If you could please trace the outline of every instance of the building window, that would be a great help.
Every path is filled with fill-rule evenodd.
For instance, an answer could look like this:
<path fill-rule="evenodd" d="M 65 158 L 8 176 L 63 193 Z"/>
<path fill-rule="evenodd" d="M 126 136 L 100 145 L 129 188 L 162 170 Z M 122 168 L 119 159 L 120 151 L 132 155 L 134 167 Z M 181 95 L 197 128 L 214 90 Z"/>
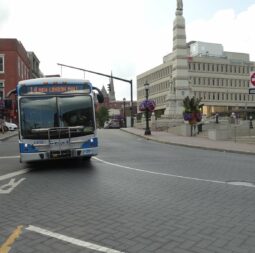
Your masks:
<path fill-rule="evenodd" d="M 4 98 L 4 81 L 0 81 L 0 100 Z"/>
<path fill-rule="evenodd" d="M 4 73 L 4 55 L 1 55 L 0 53 L 0 73 Z"/>

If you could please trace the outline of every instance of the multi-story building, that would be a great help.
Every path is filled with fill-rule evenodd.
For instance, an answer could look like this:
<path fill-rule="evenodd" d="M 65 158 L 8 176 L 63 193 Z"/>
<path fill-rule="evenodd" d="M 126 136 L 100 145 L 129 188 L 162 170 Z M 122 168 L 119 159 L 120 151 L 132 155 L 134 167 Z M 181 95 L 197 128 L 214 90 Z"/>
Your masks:
<path fill-rule="evenodd" d="M 234 111 L 255 110 L 255 96 L 249 93 L 250 72 L 255 70 L 255 62 L 249 60 L 249 54 L 242 53 L 228 52 L 224 51 L 222 45 L 218 44 L 193 41 L 188 44 L 188 66 L 189 80 L 192 94 L 196 97 L 201 98 L 204 105 L 203 112 L 208 115 L 218 112 L 223 112 L 228 113 Z M 150 97 L 156 101 L 158 114 L 163 114 L 166 107 L 166 98 L 172 82 L 172 53 L 163 58 L 163 64 L 160 65 L 137 76 L 137 83 L 138 105 L 145 97 L 144 85 L 146 81 L 150 83 Z"/>
<path fill-rule="evenodd" d="M 36 78 L 43 77 L 43 76 L 42 72 L 41 72 L 39 67 L 40 63 L 39 59 L 37 57 L 34 52 L 27 52 L 28 54 L 29 59 L 30 63 L 30 78 Z"/>
<path fill-rule="evenodd" d="M 24 79 L 29 79 L 30 65 L 29 59 L 27 53 L 21 42 L 15 39 L 0 39 L 0 79 L 2 99 L 6 96 L 10 90 L 15 89 L 18 81 Z"/>
<path fill-rule="evenodd" d="M 39 77 L 42 75 L 39 69 L 39 61 L 34 53 L 28 53 L 24 47 L 21 42 L 16 39 L 0 39 L 0 100 L 9 99 L 8 108 L 4 108 L 4 114 L 1 110 L 1 117 L 4 116 L 8 120 L 17 121 L 16 108 L 16 101 L 14 96 L 8 97 L 8 93 L 16 88 L 17 83 L 21 80 Z"/>

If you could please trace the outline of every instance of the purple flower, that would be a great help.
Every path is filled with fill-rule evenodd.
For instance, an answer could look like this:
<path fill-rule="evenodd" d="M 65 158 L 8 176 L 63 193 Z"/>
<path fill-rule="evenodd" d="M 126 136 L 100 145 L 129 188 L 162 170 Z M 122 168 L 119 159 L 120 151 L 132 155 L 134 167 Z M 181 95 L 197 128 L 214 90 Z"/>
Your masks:
<path fill-rule="evenodd" d="M 192 120 L 192 113 L 186 112 L 184 112 L 183 115 L 183 117 L 185 121 L 189 121 Z"/>
<path fill-rule="evenodd" d="M 145 100 L 140 103 L 139 108 L 140 111 L 145 111 L 147 109 L 151 112 L 153 112 L 156 106 L 156 104 L 154 100 L 148 99 L 150 100 Z"/>

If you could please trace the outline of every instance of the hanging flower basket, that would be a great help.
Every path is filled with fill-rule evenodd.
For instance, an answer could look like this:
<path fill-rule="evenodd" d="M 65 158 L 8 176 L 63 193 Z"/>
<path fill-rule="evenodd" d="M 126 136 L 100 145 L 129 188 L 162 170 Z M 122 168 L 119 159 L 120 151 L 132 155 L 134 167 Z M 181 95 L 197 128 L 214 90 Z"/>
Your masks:
<path fill-rule="evenodd" d="M 156 104 L 154 100 L 148 99 L 150 100 L 145 100 L 140 103 L 139 108 L 140 111 L 146 111 L 147 108 L 149 112 L 153 112 L 156 106 Z"/>

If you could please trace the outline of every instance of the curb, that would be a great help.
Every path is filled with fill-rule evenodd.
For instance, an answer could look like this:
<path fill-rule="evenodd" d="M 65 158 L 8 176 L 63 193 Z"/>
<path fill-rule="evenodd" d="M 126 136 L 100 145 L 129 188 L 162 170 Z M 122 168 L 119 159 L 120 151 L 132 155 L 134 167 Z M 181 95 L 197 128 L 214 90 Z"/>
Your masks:
<path fill-rule="evenodd" d="M 184 147 L 193 148 L 199 149 L 216 151 L 220 152 L 224 152 L 240 154 L 253 155 L 255 155 L 255 153 L 253 152 L 237 150 L 230 149 L 224 148 L 216 148 L 212 147 L 195 145 L 179 143 L 175 142 L 159 140 L 159 139 L 152 137 L 150 137 L 136 133 L 128 131 L 128 130 L 121 128 L 120 130 L 124 131 L 124 132 L 132 134 L 138 136 L 147 140 L 151 140 L 156 142 L 166 144 L 180 146 Z"/>
<path fill-rule="evenodd" d="M 18 132 L 15 131 L 14 133 L 11 133 L 7 135 L 3 134 L 0 134 L 0 141 L 4 141 L 14 136 L 18 135 Z M 2 135 L 4 136 L 1 136 Z"/>

